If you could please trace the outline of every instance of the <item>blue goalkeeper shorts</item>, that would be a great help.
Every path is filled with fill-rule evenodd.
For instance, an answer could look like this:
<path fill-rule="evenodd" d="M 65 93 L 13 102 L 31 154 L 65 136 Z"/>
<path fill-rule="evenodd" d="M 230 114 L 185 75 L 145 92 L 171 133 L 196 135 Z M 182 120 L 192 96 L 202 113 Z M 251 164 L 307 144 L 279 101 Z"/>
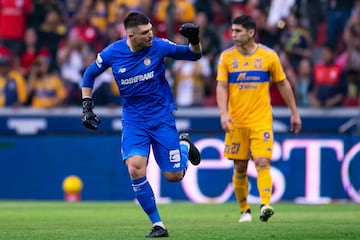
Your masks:
<path fill-rule="evenodd" d="M 179 135 L 175 124 L 175 120 L 173 115 L 170 113 L 156 120 L 138 121 L 122 120 L 123 127 L 122 138 L 122 157 L 124 161 L 132 156 L 139 155 L 148 158 L 150 153 L 150 147 L 152 147 L 154 157 L 160 169 L 164 171 L 173 172 L 180 171 L 186 168 L 188 159 L 187 158 L 187 153 L 180 153 Z"/>

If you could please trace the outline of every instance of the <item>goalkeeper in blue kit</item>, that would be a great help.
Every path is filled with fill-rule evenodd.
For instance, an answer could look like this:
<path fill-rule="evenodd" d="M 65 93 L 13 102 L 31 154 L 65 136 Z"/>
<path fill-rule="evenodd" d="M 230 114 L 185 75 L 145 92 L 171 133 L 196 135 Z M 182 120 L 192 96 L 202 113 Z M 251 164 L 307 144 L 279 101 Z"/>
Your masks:
<path fill-rule="evenodd" d="M 173 112 L 176 106 L 170 87 L 165 77 L 165 57 L 181 60 L 195 61 L 201 58 L 201 48 L 199 38 L 199 26 L 192 23 L 186 23 L 181 26 L 180 33 L 189 40 L 189 45 L 178 45 L 166 39 L 157 38 L 153 36 L 152 25 L 148 17 L 140 13 L 130 12 L 124 21 L 127 38 L 117 41 L 106 47 L 98 54 L 96 59 L 85 71 L 82 84 L 82 101 L 83 111 L 82 122 L 85 127 L 96 130 L 101 119 L 93 112 L 94 104 L 92 97 L 92 90 L 95 78 L 110 67 L 112 71 L 121 95 L 123 109 L 122 118 L 123 129 L 122 134 L 122 147 L 121 151 L 123 160 L 127 166 L 136 198 L 152 223 L 151 232 L 144 237 L 168 237 L 169 235 L 157 209 L 153 191 L 146 177 L 146 170 L 151 145 L 157 163 L 165 178 L 171 182 L 177 182 L 183 179 L 188 165 L 188 160 L 194 165 L 200 164 L 200 153 L 191 141 L 188 133 L 179 134 L 176 128 Z"/>

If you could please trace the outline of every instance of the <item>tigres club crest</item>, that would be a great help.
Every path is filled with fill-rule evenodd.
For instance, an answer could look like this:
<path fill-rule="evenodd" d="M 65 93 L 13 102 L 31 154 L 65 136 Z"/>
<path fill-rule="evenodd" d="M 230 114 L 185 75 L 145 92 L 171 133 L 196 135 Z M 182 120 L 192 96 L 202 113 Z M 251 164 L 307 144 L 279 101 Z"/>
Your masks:
<path fill-rule="evenodd" d="M 255 67 L 255 68 L 260 69 L 262 68 L 262 60 L 260 59 L 255 59 L 255 65 L 254 63 Z"/>

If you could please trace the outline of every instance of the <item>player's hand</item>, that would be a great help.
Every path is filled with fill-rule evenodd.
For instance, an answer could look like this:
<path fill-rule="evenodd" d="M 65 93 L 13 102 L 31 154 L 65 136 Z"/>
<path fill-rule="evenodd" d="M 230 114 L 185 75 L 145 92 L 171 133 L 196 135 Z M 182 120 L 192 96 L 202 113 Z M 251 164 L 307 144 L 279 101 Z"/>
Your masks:
<path fill-rule="evenodd" d="M 229 132 L 230 130 L 230 123 L 231 125 L 235 125 L 235 124 L 231 117 L 227 114 L 222 114 L 220 118 L 222 128 L 225 132 Z"/>
<path fill-rule="evenodd" d="M 101 122 L 100 118 L 93 113 L 94 104 L 92 99 L 90 98 L 85 98 L 82 100 L 83 114 L 83 115 L 81 119 L 84 126 L 92 130 L 97 130 L 98 128 L 97 123 L 98 124 L 102 123 Z M 96 122 L 97 124 L 95 124 Z"/>
<path fill-rule="evenodd" d="M 298 134 L 301 130 L 302 126 L 302 122 L 300 116 L 297 114 L 293 115 L 292 115 L 290 119 L 290 131 L 295 133 Z"/>
<path fill-rule="evenodd" d="M 198 45 L 200 41 L 199 38 L 199 27 L 197 24 L 191 23 L 185 23 L 180 27 L 179 31 L 184 37 L 188 38 L 189 42 L 194 45 Z"/>

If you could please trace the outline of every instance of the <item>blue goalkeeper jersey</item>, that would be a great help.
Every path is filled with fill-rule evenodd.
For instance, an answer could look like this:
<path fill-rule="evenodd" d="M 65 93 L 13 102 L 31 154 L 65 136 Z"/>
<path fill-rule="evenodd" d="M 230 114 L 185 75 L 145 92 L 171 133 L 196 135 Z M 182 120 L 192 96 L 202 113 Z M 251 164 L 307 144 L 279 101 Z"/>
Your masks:
<path fill-rule="evenodd" d="M 93 88 L 94 78 L 110 67 L 111 68 L 122 99 L 123 113 L 122 120 L 139 120 L 156 119 L 176 109 L 176 104 L 173 97 L 171 89 L 165 77 L 165 57 L 172 58 L 178 60 L 190 60 L 194 61 L 199 59 L 201 55 L 192 52 L 188 45 L 178 45 L 166 39 L 154 38 L 152 46 L 143 49 L 137 52 L 132 52 L 128 46 L 125 39 L 120 40 L 108 46 L 99 53 L 96 60 L 85 70 L 82 86 Z"/>

